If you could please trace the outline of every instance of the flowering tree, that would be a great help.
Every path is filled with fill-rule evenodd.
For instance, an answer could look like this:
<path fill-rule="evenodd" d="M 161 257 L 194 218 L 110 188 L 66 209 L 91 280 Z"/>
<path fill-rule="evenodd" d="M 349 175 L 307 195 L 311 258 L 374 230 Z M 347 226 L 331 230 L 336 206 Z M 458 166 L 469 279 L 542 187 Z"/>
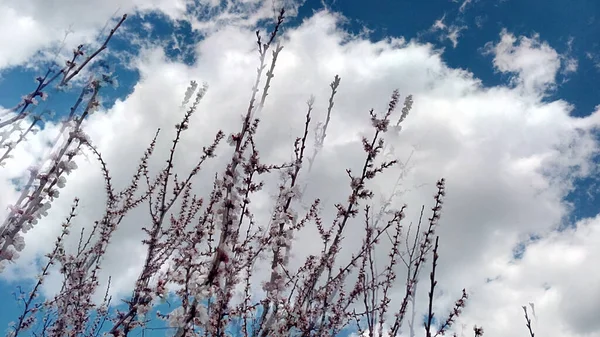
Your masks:
<path fill-rule="evenodd" d="M 65 176 L 77 168 L 74 160 L 83 150 L 92 153 L 100 165 L 105 183 L 106 202 L 103 216 L 95 221 L 89 233 L 81 232 L 77 249 L 71 252 L 63 245 L 76 217 L 79 200 L 75 200 L 34 287 L 29 292 L 21 292 L 22 312 L 9 330 L 10 335 L 93 336 L 103 332 L 115 336 L 127 336 L 156 318 L 167 320 L 174 336 L 335 336 L 346 328 L 366 336 L 400 336 L 406 318 L 410 337 L 417 334 L 415 304 L 417 285 L 424 267 L 430 257 L 432 265 L 428 289 L 428 312 L 423 326 L 426 337 L 442 335 L 449 331 L 466 303 L 467 294 L 464 289 L 451 312 L 441 319 L 434 319 L 433 308 L 439 240 L 436 234 L 445 194 L 445 179 L 438 180 L 429 217 L 423 207 L 416 226 L 406 225 L 404 207 L 394 209 L 390 201 L 377 211 L 368 202 L 376 195 L 369 187 L 369 182 L 398 162 L 382 158 L 386 133 L 399 131 L 412 106 L 412 97 L 407 95 L 399 115 L 394 117 L 401 98 L 398 90 L 392 93 L 387 110 L 380 114 L 369 110 L 372 135 L 362 139 L 363 166 L 346 172 L 349 182 L 348 197 L 334 205 L 337 212 L 331 223 L 325 223 L 320 214 L 324 205 L 320 199 L 304 200 L 302 174 L 311 169 L 323 145 L 341 78 L 336 76 L 332 82 L 326 121 L 314 125 L 312 116 L 314 99 L 308 100 L 303 131 L 294 141 L 291 161 L 277 164 L 263 163 L 254 139 L 261 126 L 257 114 L 264 108 L 282 46 L 277 38 L 285 16 L 282 9 L 267 39 L 257 31 L 258 69 L 250 100 L 237 132 L 227 135 L 220 130 L 215 132 L 213 141 L 196 153 L 197 163 L 185 176 L 174 174 L 174 159 L 183 134 L 192 128 L 191 120 L 209 87 L 191 81 L 182 103 L 184 114 L 179 123 L 164 167 L 154 176 L 148 169 L 161 132 L 156 132 L 128 185 L 120 188 L 113 184 L 110 171 L 101 154 L 82 128 L 82 122 L 99 106 L 98 91 L 112 81 L 107 67 L 91 73 L 60 131 L 67 136 L 63 142 L 56 139 L 49 157 L 30 170 L 30 177 L 0 228 L 0 262 L 15 261 L 25 244 L 22 234 L 28 231 L 44 216 L 66 182 Z M 141 207 L 148 208 L 149 222 L 144 226 L 146 254 L 142 268 L 124 308 L 115 308 L 107 290 L 100 288 L 99 271 L 106 251 L 117 228 L 131 211 Z M 125 20 L 125 15 L 115 25 L 100 48 L 86 56 L 84 46 L 78 47 L 61 70 L 51 69 L 37 80 L 38 86 L 0 120 L 0 142 L 6 150 L 0 159 L 0 164 L 10 158 L 10 152 L 38 128 L 43 115 L 31 113 L 37 97 L 46 98 L 45 88 L 59 79 L 58 87 L 68 84 L 106 48 L 112 36 Z M 218 153 L 224 140 L 231 148 L 231 157 L 221 171 L 215 172 L 212 191 L 208 195 L 198 196 L 191 181 Z M 308 226 L 317 227 L 322 247 L 319 255 L 310 255 L 296 269 L 289 263 L 297 234 Z M 274 173 L 281 176 L 269 222 L 256 221 L 251 200 L 264 187 L 263 178 Z M 363 223 L 362 242 L 345 261 L 340 255 L 350 223 Z M 51 272 L 60 273 L 64 282 L 54 298 L 38 300 L 41 284 Z M 382 248 L 387 252 L 388 260 L 383 270 L 376 268 L 374 253 Z M 165 314 L 152 309 L 154 305 L 166 300 L 177 304 L 176 308 Z M 394 303 L 390 292 L 403 283 L 404 296 Z M 92 298 L 97 292 L 107 292 L 102 303 L 96 303 Z M 406 280 L 397 279 L 398 268 L 407 268 Z M 483 336 L 483 328 L 474 327 L 475 336 Z M 311 150 L 309 138 L 311 132 L 316 136 Z M 269 273 L 256 273 L 262 265 Z M 29 123 L 23 131 L 21 123 Z"/>

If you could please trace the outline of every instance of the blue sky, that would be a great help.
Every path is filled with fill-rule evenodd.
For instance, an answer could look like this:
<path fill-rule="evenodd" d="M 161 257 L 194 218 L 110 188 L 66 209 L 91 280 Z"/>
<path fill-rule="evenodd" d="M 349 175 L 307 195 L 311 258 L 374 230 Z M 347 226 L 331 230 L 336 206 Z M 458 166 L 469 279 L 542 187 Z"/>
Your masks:
<path fill-rule="evenodd" d="M 561 329 L 555 336 L 600 336 L 600 324 L 592 323 L 588 312 L 595 312 L 594 296 L 600 296 L 600 290 L 591 293 L 575 311 L 563 299 L 587 297 L 565 286 L 572 281 L 561 274 L 581 271 L 581 265 L 600 256 L 590 232 L 598 233 L 598 215 L 597 143 L 596 113 L 600 102 L 600 2 L 592 0 L 528 0 L 326 1 L 306 0 L 284 26 L 290 58 L 282 60 L 282 90 L 273 94 L 273 111 L 291 111 L 289 99 L 301 99 L 316 90 L 326 90 L 331 71 L 322 68 L 339 66 L 349 104 L 342 103 L 338 109 L 349 116 L 331 131 L 331 148 L 319 171 L 310 177 L 327 192 L 346 188 L 334 185 L 325 188 L 323 182 L 334 184 L 341 182 L 328 176 L 334 168 L 356 159 L 344 146 L 352 144 L 348 132 L 360 133 L 357 100 L 386 97 L 395 86 L 432 102 L 424 102 L 406 128 L 404 143 L 418 144 L 415 171 L 407 177 L 408 203 L 428 203 L 432 191 L 415 187 L 432 182 L 432 178 L 444 174 L 454 179 L 456 201 L 448 207 L 449 229 L 442 229 L 442 237 L 448 237 L 447 255 L 462 276 L 455 276 L 449 267 L 440 272 L 448 287 L 440 293 L 442 310 L 450 306 L 461 283 L 471 285 L 476 294 L 472 311 L 468 312 L 464 323 L 484 322 L 492 333 L 514 333 L 505 321 L 520 317 L 518 301 L 536 301 L 549 322 L 561 316 Z M 0 107 L 10 108 L 35 86 L 34 81 L 54 59 L 46 57 L 61 43 L 61 32 L 73 25 L 66 50 L 97 35 L 113 12 L 129 14 L 121 33 L 116 35 L 104 56 L 120 86 L 102 91 L 103 109 L 90 123 L 90 132 L 106 150 L 118 173 L 123 159 L 137 156 L 146 141 L 143 137 L 161 122 L 172 122 L 163 105 L 180 100 L 185 77 L 207 82 L 218 93 L 231 93 L 233 98 L 246 99 L 250 92 L 245 75 L 235 82 L 222 76 L 239 76 L 236 69 L 256 55 L 238 41 L 256 28 L 270 27 L 265 18 L 252 23 L 234 20 L 219 22 L 209 15 L 199 21 L 215 23 L 205 30 L 189 13 L 167 1 L 141 2 L 128 0 L 97 3 L 99 15 L 92 21 L 94 5 L 69 8 L 67 1 L 57 3 L 56 13 L 42 14 L 47 5 L 37 0 L 23 0 L 23 4 L 0 4 L 0 10 L 32 23 L 22 34 L 32 34 L 42 28 L 48 43 L 21 36 L 24 42 L 8 52 L 13 33 L 0 23 Z M 23 262 L 0 279 L 0 328 L 16 318 L 17 312 L 10 293 L 33 273 L 31 266 L 57 231 L 36 228 L 30 236 L 46 237 L 45 243 L 35 238 L 23 254 Z M 288 117 L 266 113 L 266 124 L 274 126 L 265 137 L 266 153 L 276 159 L 280 149 L 266 149 L 288 138 Z M 100 199 L 90 170 L 72 178 L 81 185 L 66 191 L 61 202 L 68 203 L 70 195 Z M 51 89 L 49 98 L 36 109 L 51 109 L 61 117 L 79 93 L 75 90 L 63 94 Z M 117 252 L 107 258 L 107 272 L 125 270 L 117 294 L 122 294 L 135 275 L 136 255 L 130 252 L 126 267 L 117 267 Z M 198 120 L 201 130 L 220 124 L 227 126 L 233 115 L 223 112 L 221 116 Z M 222 111 L 236 107 L 230 100 L 209 100 L 207 110 Z M 133 229 L 123 229 L 114 245 L 139 237 Z M 494 323 L 498 310 L 516 305 L 517 314 L 511 313 Z M 314 63 L 314 56 L 324 59 L 304 73 L 296 70 L 297 65 Z M 2 179 L 15 179 L 19 165 L 15 164 Z M 401 37 L 412 42 L 393 47 L 389 39 Z M 375 51 L 377 43 L 392 61 L 382 60 Z M 216 17 L 225 8 L 224 1 L 210 11 Z M 238 12 L 251 16 L 255 9 L 239 6 Z M 404 159 L 412 149 L 397 145 Z M 120 125 L 131 122 L 135 130 L 120 130 Z M 137 96 L 144 94 L 154 98 L 153 104 Z M 337 39 L 344 34 L 353 34 L 348 42 Z M 590 170 L 579 175 L 573 173 L 582 167 Z M 554 269 L 543 265 L 561 260 Z M 164 336 L 160 330 L 146 336 Z M 543 84 L 530 90 L 528 83 Z M 340 195 L 332 191 L 331 203 Z M 81 10 L 81 17 L 67 16 Z M 50 218 L 61 219 L 58 210 Z M 489 314 L 487 322 L 478 312 Z M 220 58 L 217 53 L 234 56 Z M 25 151 L 40 151 L 36 146 Z M 585 137 L 576 133 L 585 129 Z M 508 293 L 504 298 L 493 294 Z"/>

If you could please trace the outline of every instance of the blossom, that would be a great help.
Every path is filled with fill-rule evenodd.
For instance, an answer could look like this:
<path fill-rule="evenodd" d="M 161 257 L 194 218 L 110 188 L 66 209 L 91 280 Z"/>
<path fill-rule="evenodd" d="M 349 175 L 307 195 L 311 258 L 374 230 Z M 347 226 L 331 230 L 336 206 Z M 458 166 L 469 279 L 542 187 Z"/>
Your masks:
<path fill-rule="evenodd" d="M 66 178 L 63 176 L 61 176 L 57 179 L 56 184 L 59 188 L 64 188 L 66 185 Z"/>
<path fill-rule="evenodd" d="M 13 242 L 12 243 L 16 250 L 18 251 L 22 251 L 25 246 L 25 244 L 24 237 L 17 233 L 13 238 Z"/>

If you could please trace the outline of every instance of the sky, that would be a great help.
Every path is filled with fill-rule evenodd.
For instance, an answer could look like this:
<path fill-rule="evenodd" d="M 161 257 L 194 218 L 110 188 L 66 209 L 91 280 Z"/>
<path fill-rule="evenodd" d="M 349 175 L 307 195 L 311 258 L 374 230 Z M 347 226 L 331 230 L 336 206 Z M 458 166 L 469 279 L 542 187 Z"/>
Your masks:
<path fill-rule="evenodd" d="M 600 121 L 600 2 L 593 0 L 452 0 L 388 1 L 326 0 L 320 1 L 192 0 L 26 0 L 0 2 L 0 109 L 9 109 L 34 88 L 34 80 L 53 62 L 61 63 L 77 44 L 97 44 L 120 15 L 130 15 L 102 55 L 119 84 L 102 92 L 102 107 L 86 121 L 85 130 L 104 155 L 117 184 L 126 183 L 157 128 L 174 125 L 182 117 L 177 108 L 190 80 L 208 83 L 208 92 L 191 124 L 194 132 L 182 141 L 182 154 L 175 162 L 182 170 L 194 163 L 194 153 L 212 139 L 217 129 L 233 132 L 248 101 L 258 60 L 253 31 L 270 27 L 273 6 L 290 8 L 281 41 L 284 48 L 278 61 L 257 141 L 265 162 L 288 161 L 294 137 L 302 131 L 306 99 L 315 95 L 315 119 L 324 120 L 330 83 L 337 73 L 342 79 L 323 151 L 306 177 L 308 198 L 321 197 L 324 219 L 333 219 L 334 203 L 345 199 L 349 190 L 345 168 L 358 168 L 362 158 L 360 135 L 369 133 L 368 109 L 383 111 L 393 90 L 415 97 L 413 107 L 400 132 L 389 134 L 390 156 L 406 164 L 378 178 L 372 187 L 380 196 L 388 196 L 399 177 L 402 194 L 393 199 L 396 205 L 408 204 L 407 221 L 416 221 L 421 205 L 430 206 L 437 178 L 447 179 L 447 197 L 438 233 L 441 239 L 437 312 L 447 312 L 465 287 L 471 295 L 455 330 L 468 336 L 474 323 L 485 328 L 485 336 L 527 335 L 521 305 L 535 304 L 534 330 L 538 336 L 600 336 L 600 270 L 593 267 L 600 258 L 600 224 L 598 200 L 598 128 Z M 0 273 L 0 329 L 19 315 L 11 294 L 19 284 L 30 285 L 41 257 L 50 250 L 74 196 L 82 200 L 77 226 L 87 227 L 102 213 L 103 193 L 101 173 L 94 161 L 83 157 L 44 221 L 26 234 L 26 245 L 18 262 Z M 51 88 L 48 98 L 35 109 L 52 109 L 55 113 L 0 171 L 0 217 L 7 213 L 3 206 L 15 201 L 18 181 L 35 158 L 45 153 L 47 141 L 57 132 L 56 120 L 65 115 L 78 93 L 76 88 L 63 93 Z M 117 232 L 103 263 L 102 279 L 112 276 L 111 294 L 126 297 L 137 276 L 143 258 L 142 233 L 143 212 L 134 212 Z M 297 259 L 319 249 L 309 228 L 296 238 Z M 195 184 L 200 194 L 210 189 L 212 173 L 224 164 L 227 156 L 218 157 Z M 157 168 L 166 154 L 171 130 L 165 132 L 151 168 Z M 61 283 L 57 277 L 49 277 L 43 292 L 50 295 Z M 268 212 L 268 194 L 257 201 L 258 209 Z M 402 283 L 393 292 L 394 300 L 404 295 Z M 424 290 L 416 309 L 425 313 Z M 361 238 L 349 236 L 349 246 Z"/>

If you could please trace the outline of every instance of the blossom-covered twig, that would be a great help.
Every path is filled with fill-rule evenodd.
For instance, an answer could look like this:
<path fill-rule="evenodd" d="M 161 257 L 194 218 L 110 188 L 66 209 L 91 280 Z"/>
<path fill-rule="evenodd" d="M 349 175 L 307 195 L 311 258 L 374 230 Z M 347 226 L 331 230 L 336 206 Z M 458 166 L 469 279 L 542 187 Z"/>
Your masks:
<path fill-rule="evenodd" d="M 44 159 L 39 165 L 31 167 L 29 180 L 21 190 L 21 194 L 15 204 L 9 206 L 10 211 L 7 217 L 0 226 L 0 272 L 4 267 L 5 261 L 14 261 L 24 246 L 20 232 L 26 232 L 49 210 L 52 201 L 59 196 L 59 190 L 54 187 L 62 188 L 66 181 L 64 174 L 68 174 L 77 167 L 73 159 L 80 150 L 81 145 L 88 141 L 87 137 L 80 127 L 85 118 L 99 107 L 98 89 L 111 79 L 100 74 L 100 80 L 92 76 L 84 87 L 79 97 L 73 106 L 57 137 L 51 145 L 51 152 L 48 159 Z M 16 140 L 8 141 L 14 131 L 20 131 L 20 121 L 29 116 L 28 107 L 36 104 L 36 97 L 46 98 L 47 94 L 43 90 L 62 75 L 59 86 L 65 86 L 78 74 L 101 52 L 106 49 L 109 41 L 127 17 L 125 14 L 110 32 L 102 45 L 78 66 L 75 62 L 80 56 L 84 55 L 82 44 L 73 51 L 73 56 L 61 70 L 52 76 L 53 70 L 49 69 L 43 77 L 36 78 L 38 84 L 35 90 L 24 97 L 22 102 L 6 113 L 15 115 L 4 120 L 0 120 L 0 129 L 12 125 L 12 130 L 5 130 L 0 133 L 0 145 L 4 144 L 6 150 L 0 158 L 0 166 L 11 156 L 11 151 L 22 141 L 26 139 L 27 134 L 36 130 L 36 124 L 42 120 L 44 112 L 34 116 L 28 128 L 20 133 Z M 86 99 L 87 103 L 80 116 L 76 116 L 75 112 Z M 69 136 L 65 142 L 59 145 L 59 137 L 67 131 Z"/>

